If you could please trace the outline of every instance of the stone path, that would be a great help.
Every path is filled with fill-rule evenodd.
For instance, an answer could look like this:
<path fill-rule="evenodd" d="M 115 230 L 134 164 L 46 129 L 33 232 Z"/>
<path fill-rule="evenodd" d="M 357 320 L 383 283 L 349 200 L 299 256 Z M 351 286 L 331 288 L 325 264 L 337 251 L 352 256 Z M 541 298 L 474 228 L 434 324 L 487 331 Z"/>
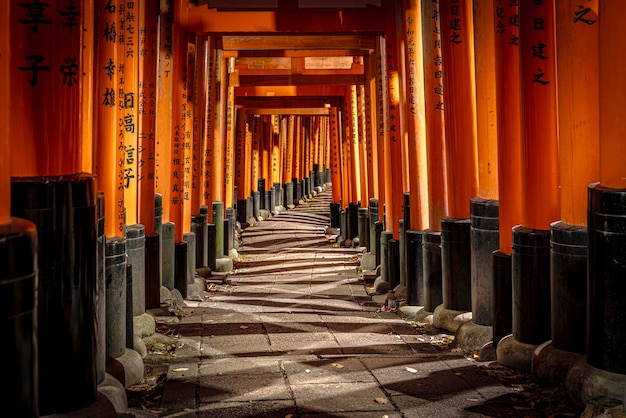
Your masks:
<path fill-rule="evenodd" d="M 329 197 L 324 193 L 311 201 L 244 230 L 241 257 L 227 286 L 212 286 L 212 296 L 203 301 L 185 301 L 184 313 L 174 321 L 161 321 L 158 330 L 173 338 L 174 355 L 151 356 L 146 362 L 149 371 L 167 373 L 159 405 L 151 409 L 164 417 L 421 417 L 539 416 L 527 410 L 515 408 L 511 399 L 520 389 L 503 383 L 485 368 L 448 348 L 435 345 L 430 337 L 392 312 L 381 311 L 379 304 L 373 302 L 360 278 L 356 250 L 333 247 L 323 232 L 329 221 Z"/>

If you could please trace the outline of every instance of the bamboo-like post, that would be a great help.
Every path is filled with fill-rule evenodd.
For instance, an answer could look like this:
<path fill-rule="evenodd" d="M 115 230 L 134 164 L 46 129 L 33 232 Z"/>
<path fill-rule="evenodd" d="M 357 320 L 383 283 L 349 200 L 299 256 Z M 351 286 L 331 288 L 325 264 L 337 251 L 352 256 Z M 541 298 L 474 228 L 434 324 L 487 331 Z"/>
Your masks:
<path fill-rule="evenodd" d="M 428 178 L 426 144 L 425 102 L 424 95 L 424 68 L 423 57 L 421 0 L 403 0 L 404 30 L 406 41 L 405 59 L 406 63 L 406 95 L 407 101 L 406 105 L 407 113 L 408 145 L 410 192 L 410 228 L 414 230 L 422 230 L 428 228 Z"/>
<path fill-rule="evenodd" d="M 494 3 L 495 29 L 496 100 L 501 105 L 497 107 L 497 114 L 499 197 L 499 229 L 500 249 L 502 253 L 510 255 L 512 251 L 512 228 L 521 223 L 521 197 L 519 192 L 522 188 L 521 181 L 521 125 L 519 62 L 519 26 L 510 22 L 515 22 L 519 15 L 519 8 L 517 4 L 502 6 Z"/>
<path fill-rule="evenodd" d="M 443 92 L 446 103 L 444 107 L 448 189 L 452 192 L 448 195 L 449 216 L 458 219 L 470 219 L 470 200 L 478 195 L 477 143 L 476 122 L 476 97 L 474 47 L 472 12 L 472 0 L 440 0 L 442 54 L 445 67 L 443 74 Z"/>
<path fill-rule="evenodd" d="M 427 165 L 429 212 L 429 228 L 433 231 L 440 231 L 441 220 L 448 215 L 447 173 L 446 164 L 443 83 L 443 61 L 441 43 L 441 21 L 439 11 L 439 3 L 428 1 L 422 1 L 422 7 L 423 25 L 422 32 L 425 102 L 425 121 L 427 156 Z"/>
<path fill-rule="evenodd" d="M 478 174 L 479 196 L 486 199 L 498 199 L 498 167 L 497 108 L 498 104 L 495 89 L 495 20 L 493 14 L 494 0 L 488 0 L 473 3 L 474 27 L 480 28 L 474 32 L 475 63 L 476 73 L 476 118 L 478 149 Z"/>
<path fill-rule="evenodd" d="M 162 197 L 163 206 L 162 223 L 170 222 L 171 181 L 172 169 L 170 158 L 171 154 L 172 130 L 172 118 L 171 111 L 173 78 L 172 74 L 173 62 L 172 38 L 173 34 L 173 10 L 171 0 L 160 0 L 159 31 L 158 35 L 159 41 L 157 80 L 156 123 L 156 150 L 155 173 L 155 189 Z"/>
<path fill-rule="evenodd" d="M 139 87 L 138 94 L 139 98 L 138 107 L 138 157 L 139 217 L 139 223 L 144 225 L 146 235 L 156 233 L 154 221 L 154 206 L 155 186 L 156 120 L 157 50 L 158 2 L 157 0 L 146 0 L 139 12 Z"/>

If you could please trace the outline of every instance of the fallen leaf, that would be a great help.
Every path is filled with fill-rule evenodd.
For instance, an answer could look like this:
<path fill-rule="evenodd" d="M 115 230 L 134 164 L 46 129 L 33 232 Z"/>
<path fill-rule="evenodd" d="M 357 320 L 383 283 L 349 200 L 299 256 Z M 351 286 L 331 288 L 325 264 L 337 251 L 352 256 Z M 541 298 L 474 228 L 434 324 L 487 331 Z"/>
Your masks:
<path fill-rule="evenodd" d="M 250 327 L 246 325 L 242 325 L 238 328 L 243 329 L 247 329 Z"/>
<path fill-rule="evenodd" d="M 340 364 L 336 363 L 334 363 L 331 365 L 337 368 L 343 368 L 344 366 Z"/>
<path fill-rule="evenodd" d="M 189 368 L 183 367 L 179 368 L 173 369 L 174 372 L 180 372 L 189 370 Z"/>
<path fill-rule="evenodd" d="M 415 369 L 410 367 L 406 367 L 406 371 L 407 371 L 411 373 L 416 373 L 419 372 Z"/>
<path fill-rule="evenodd" d="M 380 397 L 375 399 L 375 402 L 381 404 L 387 404 L 389 402 L 387 398 L 384 398 Z"/>

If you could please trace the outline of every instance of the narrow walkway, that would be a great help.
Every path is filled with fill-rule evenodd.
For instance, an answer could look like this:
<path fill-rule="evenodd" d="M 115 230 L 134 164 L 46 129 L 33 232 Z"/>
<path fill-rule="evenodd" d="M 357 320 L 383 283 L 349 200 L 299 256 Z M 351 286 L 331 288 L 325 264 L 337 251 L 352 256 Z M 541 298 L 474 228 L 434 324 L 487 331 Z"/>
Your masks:
<path fill-rule="evenodd" d="M 228 285 L 211 285 L 211 296 L 203 301 L 187 301 L 179 321 L 159 320 L 158 331 L 174 338 L 176 350 L 172 356 L 150 356 L 146 363 L 155 375 L 167 372 L 160 404 L 152 407 L 164 417 L 417 417 L 539 416 L 527 410 L 516 408 L 510 397 L 521 390 L 503 383 L 485 368 L 457 353 L 435 332 L 400 319 L 395 312 L 387 312 L 371 299 L 359 277 L 357 253 L 353 249 L 334 248 L 323 232 L 329 221 L 329 197 L 324 193 L 312 201 L 243 230 L 241 257 Z"/>

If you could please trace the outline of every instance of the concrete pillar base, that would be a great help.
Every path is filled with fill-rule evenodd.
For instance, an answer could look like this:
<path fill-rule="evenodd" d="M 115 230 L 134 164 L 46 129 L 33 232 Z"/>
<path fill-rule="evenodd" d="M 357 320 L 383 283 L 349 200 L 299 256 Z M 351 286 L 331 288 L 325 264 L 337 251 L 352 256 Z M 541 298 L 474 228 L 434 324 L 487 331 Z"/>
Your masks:
<path fill-rule="evenodd" d="M 373 287 L 376 294 L 382 294 L 387 293 L 390 289 L 389 284 L 390 283 L 386 280 L 381 276 L 380 276 L 375 279 Z"/>
<path fill-rule="evenodd" d="M 133 350 L 137 352 L 143 360 L 147 357 L 148 351 L 147 353 L 147 348 L 144 342 L 140 337 L 135 334 L 133 336 Z"/>
<path fill-rule="evenodd" d="M 155 320 L 153 316 L 147 313 L 143 313 L 143 314 L 133 317 L 134 334 L 142 338 L 150 335 L 154 334 L 156 328 L 156 324 Z"/>
<path fill-rule="evenodd" d="M 124 413 L 128 411 L 127 404 L 128 404 L 126 392 L 124 386 L 110 374 L 106 373 L 103 382 L 98 385 L 97 390 L 99 394 L 96 404 L 102 402 L 103 407 L 108 402 L 114 410 L 114 413 Z M 106 398 L 106 401 L 101 400 L 101 394 Z M 96 415 L 99 416 L 109 416 L 107 415 Z M 105 409 L 109 411 L 109 408 Z"/>
<path fill-rule="evenodd" d="M 370 252 L 371 253 L 364 253 L 362 256 L 361 261 L 361 265 L 362 271 L 368 271 L 375 270 L 377 266 L 376 265 L 376 255 Z"/>
<path fill-rule="evenodd" d="M 498 342 L 497 347 L 497 362 L 508 367 L 528 372 L 531 372 L 531 367 L 533 355 L 538 346 L 539 345 L 530 344 L 517 341 L 512 335 L 508 335 Z"/>
<path fill-rule="evenodd" d="M 532 373 L 538 380 L 542 381 L 554 386 L 563 385 L 568 374 L 572 366 L 577 362 L 586 359 L 583 354 L 565 351 L 554 347 L 551 340 L 540 345 L 535 351 L 533 355 L 531 367 Z"/>
<path fill-rule="evenodd" d="M 480 362 L 487 362 L 496 361 L 497 359 L 496 347 L 493 345 L 493 341 L 490 341 L 483 346 L 479 351 L 478 360 Z"/>
<path fill-rule="evenodd" d="M 229 257 L 221 257 L 216 259 L 216 272 L 228 272 L 233 270 L 233 260 Z"/>
<path fill-rule="evenodd" d="M 113 361 L 117 363 L 117 366 L 120 366 L 123 371 L 123 380 L 122 384 L 127 388 L 130 386 L 141 382 L 144 377 L 144 363 L 139 353 L 132 349 L 126 348 L 122 356 L 113 359 L 109 359 L 109 362 Z"/>
<path fill-rule="evenodd" d="M 400 316 L 415 322 L 433 324 L 433 313 L 427 310 L 422 306 L 416 306 L 406 305 L 399 308 L 398 312 Z"/>
<path fill-rule="evenodd" d="M 571 367 L 565 381 L 565 386 L 571 399 L 576 403 L 580 405 L 589 405 L 595 402 L 599 399 L 617 401 L 622 403 L 621 408 L 621 414 L 626 413 L 626 390 L 626 375 L 608 372 L 589 365 L 583 358 Z M 591 416 L 621 416 L 619 415 L 588 415 Z"/>
<path fill-rule="evenodd" d="M 469 352 L 479 351 L 486 344 L 492 341 L 493 330 L 491 326 L 481 325 L 477 324 L 472 321 L 468 321 L 461 324 L 461 325 L 457 330 L 455 336 L 455 341 L 457 346 L 465 351 L 471 351 Z"/>
<path fill-rule="evenodd" d="M 271 216 L 271 212 L 269 210 L 265 209 L 261 209 L 259 212 L 260 215 L 258 219 L 256 220 L 261 221 L 267 219 Z"/>
<path fill-rule="evenodd" d="M 433 315 L 433 325 L 438 328 L 444 329 L 449 331 L 455 333 L 462 324 L 472 319 L 472 313 L 444 308 L 443 303 L 435 308 Z"/>

